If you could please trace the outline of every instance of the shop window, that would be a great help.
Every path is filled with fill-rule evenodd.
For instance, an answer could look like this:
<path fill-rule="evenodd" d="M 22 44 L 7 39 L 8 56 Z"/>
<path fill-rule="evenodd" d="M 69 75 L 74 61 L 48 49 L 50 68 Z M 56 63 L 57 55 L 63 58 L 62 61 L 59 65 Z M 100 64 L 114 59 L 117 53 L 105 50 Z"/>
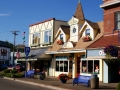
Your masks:
<path fill-rule="evenodd" d="M 63 72 L 63 68 L 64 64 L 63 61 L 60 61 L 60 71 Z"/>
<path fill-rule="evenodd" d="M 82 61 L 82 71 L 83 73 L 87 73 L 87 61 Z"/>
<path fill-rule="evenodd" d="M 59 61 L 56 61 L 56 71 L 59 71 Z"/>
<path fill-rule="evenodd" d="M 100 73 L 99 70 L 100 65 L 99 67 L 100 63 L 99 65 L 99 60 L 84 60 L 86 61 L 82 61 L 82 73 L 94 74 L 92 73 L 99 74 Z"/>
<path fill-rule="evenodd" d="M 68 61 L 64 61 L 64 72 L 68 72 Z"/>
<path fill-rule="evenodd" d="M 67 59 L 65 60 L 59 59 L 61 60 L 55 59 L 57 60 L 56 63 L 56 71 L 63 72 L 68 72 L 68 63 Z"/>
<path fill-rule="evenodd" d="M 94 62 L 94 73 L 99 74 L 99 61 L 97 60 L 95 61 Z"/>
<path fill-rule="evenodd" d="M 93 71 L 93 61 L 88 60 L 88 73 L 91 73 L 92 75 Z"/>

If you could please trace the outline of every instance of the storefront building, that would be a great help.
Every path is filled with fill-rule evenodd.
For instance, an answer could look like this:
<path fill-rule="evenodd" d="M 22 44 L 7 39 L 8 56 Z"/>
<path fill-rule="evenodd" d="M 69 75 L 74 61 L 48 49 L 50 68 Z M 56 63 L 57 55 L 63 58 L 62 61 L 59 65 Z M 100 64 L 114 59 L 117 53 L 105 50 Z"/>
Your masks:
<path fill-rule="evenodd" d="M 95 71 L 96 65 L 99 70 L 99 74 L 98 74 L 101 81 L 103 81 L 103 83 L 119 82 L 120 80 L 120 72 L 119 74 L 120 68 L 119 69 L 120 65 L 120 62 L 119 62 L 117 57 L 112 57 L 112 56 L 108 58 L 104 52 L 104 48 L 108 46 L 109 45 L 115 45 L 119 47 L 120 46 L 119 39 L 119 31 L 120 27 L 119 23 L 120 17 L 119 18 L 120 14 L 120 7 L 119 5 L 120 1 L 110 0 L 104 0 L 103 4 L 99 6 L 104 9 L 104 29 L 103 36 L 95 42 L 87 47 L 87 60 L 99 60 L 99 63 L 94 61 L 92 65 L 93 66 L 93 70 L 91 71 Z M 89 66 L 89 62 L 87 66 L 88 68 Z M 100 65 L 97 65 L 98 64 Z"/>
<path fill-rule="evenodd" d="M 47 49 L 51 47 L 53 42 L 54 42 L 54 38 L 55 34 L 57 31 L 60 25 L 68 25 L 66 21 L 58 20 L 54 19 L 56 18 L 52 18 L 38 23 L 33 24 L 29 26 L 29 43 L 30 51 L 27 61 L 28 65 L 27 70 L 36 69 L 40 71 L 46 71 L 46 72 L 48 76 L 52 76 L 52 69 L 51 65 L 52 61 L 52 55 L 46 55 L 45 52 Z M 21 62 L 26 61 L 26 58 L 25 53 L 20 53 L 20 58 L 17 59 L 17 61 Z"/>
<path fill-rule="evenodd" d="M 0 64 L 5 64 L 9 65 L 10 63 L 10 57 L 11 59 L 10 54 L 11 54 L 10 50 L 10 46 L 7 42 L 1 41 L 0 42 Z"/>
<path fill-rule="evenodd" d="M 50 48 L 44 53 L 49 54 L 55 55 L 52 61 L 53 68 L 54 68 L 53 72 L 53 76 L 57 76 L 62 73 L 67 73 L 65 74 L 71 75 L 72 78 L 74 78 L 81 74 L 82 74 L 82 60 L 86 59 L 87 54 L 86 52 L 86 48 L 101 37 L 103 34 L 103 21 L 95 23 L 85 19 L 84 16 L 82 9 L 82 6 L 80 2 L 78 2 L 78 5 L 75 14 L 68 22 L 69 26 L 63 25 L 59 27 L 58 31 L 55 36 L 56 39 L 55 40 L 51 48 Z M 98 63 L 102 63 L 98 61 L 95 61 L 95 63 L 100 64 Z"/>

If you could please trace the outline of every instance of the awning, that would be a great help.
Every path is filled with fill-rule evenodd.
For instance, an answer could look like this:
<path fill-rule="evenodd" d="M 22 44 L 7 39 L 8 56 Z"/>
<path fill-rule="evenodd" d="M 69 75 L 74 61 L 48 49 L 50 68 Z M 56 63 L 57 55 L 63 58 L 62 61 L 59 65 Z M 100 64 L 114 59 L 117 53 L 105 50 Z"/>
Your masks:
<path fill-rule="evenodd" d="M 45 54 L 45 51 L 50 47 L 45 47 L 47 48 L 39 48 L 31 49 L 28 57 L 28 60 L 33 60 L 31 59 L 36 60 L 51 60 L 52 58 L 52 56 L 47 54 Z M 23 58 L 25 61 L 26 57 L 25 54 L 20 54 L 20 58 L 16 60 L 21 61 L 19 60 L 23 61 Z"/>

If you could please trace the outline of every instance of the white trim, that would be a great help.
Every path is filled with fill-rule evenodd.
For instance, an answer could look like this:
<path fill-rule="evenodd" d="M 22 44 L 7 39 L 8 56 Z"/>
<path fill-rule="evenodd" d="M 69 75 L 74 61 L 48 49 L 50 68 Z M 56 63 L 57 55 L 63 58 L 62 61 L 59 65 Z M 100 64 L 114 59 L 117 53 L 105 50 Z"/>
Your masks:
<path fill-rule="evenodd" d="M 106 3 L 105 3 L 99 6 L 102 8 L 107 7 L 105 6 L 109 6 L 115 4 L 120 3 L 120 0 L 113 0 L 113 1 Z"/>
<path fill-rule="evenodd" d="M 86 50 L 82 50 L 76 49 L 78 50 L 71 50 L 73 51 L 68 50 L 58 51 L 60 52 L 54 51 L 48 51 L 44 53 L 48 54 L 59 54 L 63 53 L 61 54 L 66 53 L 75 53 L 86 52 Z"/>
<path fill-rule="evenodd" d="M 18 61 L 36 61 L 38 59 L 15 59 Z"/>

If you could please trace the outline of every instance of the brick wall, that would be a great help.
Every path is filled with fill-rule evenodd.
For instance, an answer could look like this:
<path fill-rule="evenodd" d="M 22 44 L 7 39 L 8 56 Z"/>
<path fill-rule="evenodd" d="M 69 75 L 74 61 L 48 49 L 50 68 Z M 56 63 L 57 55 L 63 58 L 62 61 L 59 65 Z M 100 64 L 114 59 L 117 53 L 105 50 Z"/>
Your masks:
<path fill-rule="evenodd" d="M 120 11 L 120 6 L 112 6 L 114 7 L 110 7 L 106 9 L 104 9 L 104 34 L 109 34 L 113 32 L 113 29 L 115 29 L 115 12 Z"/>

